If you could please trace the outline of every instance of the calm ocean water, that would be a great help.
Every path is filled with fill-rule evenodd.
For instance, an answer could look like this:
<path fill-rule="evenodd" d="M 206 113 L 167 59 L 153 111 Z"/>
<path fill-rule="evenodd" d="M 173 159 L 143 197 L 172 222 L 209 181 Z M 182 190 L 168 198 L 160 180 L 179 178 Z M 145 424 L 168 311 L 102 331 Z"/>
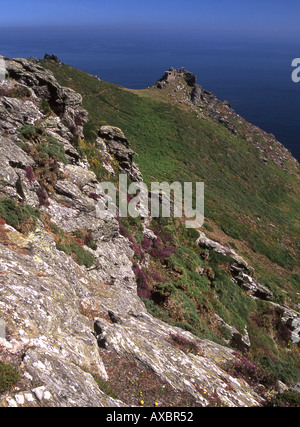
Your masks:
<path fill-rule="evenodd" d="M 13 58 L 35 56 L 42 59 L 45 52 L 58 54 L 61 61 L 106 80 L 130 88 L 144 88 L 154 84 L 162 75 L 166 69 L 184 67 L 197 75 L 199 84 L 216 95 L 221 100 L 227 99 L 238 113 L 252 123 L 271 133 L 292 152 L 295 157 L 300 161 L 300 84 L 293 83 L 291 77 L 292 70 L 291 63 L 294 58 L 300 57 L 300 45 L 293 41 L 262 41 L 254 37 L 243 38 L 197 32 L 172 33 L 165 31 L 148 31 L 81 29 L 28 29 L 0 29 L 0 54 Z"/>

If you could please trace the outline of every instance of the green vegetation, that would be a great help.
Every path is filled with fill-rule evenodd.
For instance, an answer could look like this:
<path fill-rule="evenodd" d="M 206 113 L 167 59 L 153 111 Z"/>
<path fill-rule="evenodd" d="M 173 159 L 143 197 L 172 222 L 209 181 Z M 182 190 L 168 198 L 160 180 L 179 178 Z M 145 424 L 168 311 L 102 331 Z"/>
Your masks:
<path fill-rule="evenodd" d="M 37 152 L 40 159 L 44 163 L 51 158 L 66 164 L 67 162 L 64 149 L 63 144 L 59 142 L 56 138 L 51 136 L 44 133 L 44 128 L 40 126 L 24 125 L 19 131 L 18 137 L 25 143 L 18 143 L 22 149 L 28 153 L 33 154 L 33 149 L 32 145 L 27 144 L 26 141 L 30 142 L 34 146 L 34 150 Z"/>
<path fill-rule="evenodd" d="M 79 265 L 83 265 L 87 267 L 88 268 L 92 267 L 94 263 L 94 258 L 92 254 L 84 249 L 73 241 L 69 241 L 68 243 L 62 243 L 62 240 L 58 240 L 60 241 L 56 244 L 57 249 L 64 252 L 68 255 L 72 255 L 72 256 Z"/>
<path fill-rule="evenodd" d="M 41 126 L 29 125 L 24 125 L 19 131 L 18 137 L 19 137 L 18 145 L 28 154 L 32 157 L 35 162 L 34 167 L 28 166 L 26 169 L 26 177 L 29 182 L 37 181 L 40 185 L 40 188 L 36 192 L 41 206 L 48 206 L 48 192 L 54 192 L 53 187 L 59 178 L 64 178 L 63 174 L 60 170 L 58 162 L 66 164 L 68 163 L 63 144 L 54 137 L 45 133 L 45 129 Z M 21 183 L 17 187 L 18 194 L 23 198 L 23 191 Z"/>
<path fill-rule="evenodd" d="M 52 112 L 51 108 L 48 101 L 44 99 L 43 98 L 40 102 L 41 109 L 44 115 L 49 116 Z"/>
<path fill-rule="evenodd" d="M 31 93 L 30 89 L 25 86 L 19 85 L 20 84 L 5 88 L 0 88 L 0 96 L 11 97 L 13 98 L 24 99 L 30 98 L 31 94 Z"/>
<path fill-rule="evenodd" d="M 55 224 L 48 221 L 44 223 L 46 227 L 54 235 L 57 249 L 64 252 L 69 255 L 80 265 L 89 268 L 93 266 L 95 259 L 92 253 L 82 247 L 86 242 L 78 238 L 78 232 L 77 236 L 73 235 L 67 234 L 60 228 Z M 93 247 L 92 243 L 89 244 Z"/>
<path fill-rule="evenodd" d="M 273 373 L 274 376 L 286 384 L 290 385 L 300 380 L 300 371 L 295 368 L 295 364 L 291 356 L 289 361 L 281 361 L 265 356 L 259 361 L 264 368 Z"/>
<path fill-rule="evenodd" d="M 0 362 L 0 394 L 10 390 L 17 382 L 19 378 L 19 374 L 17 368 L 16 368 L 9 364 L 7 364 Z"/>
<path fill-rule="evenodd" d="M 92 375 L 99 388 L 104 394 L 113 398 L 114 399 L 119 399 L 119 396 L 113 391 L 111 386 L 109 382 L 102 379 L 99 375 L 93 374 Z"/>
<path fill-rule="evenodd" d="M 20 231 L 25 232 L 30 232 L 35 228 L 37 219 L 41 218 L 40 217 L 40 212 L 36 209 L 29 205 L 16 202 L 15 200 L 9 198 L 5 198 L 0 201 L 0 217 L 8 224 Z"/>
<path fill-rule="evenodd" d="M 289 383 L 299 380 L 300 366 L 297 346 L 289 347 L 290 335 L 288 328 L 280 326 L 281 314 L 273 305 L 266 301 L 254 300 L 230 279 L 229 271 L 232 261 L 230 257 L 200 249 L 195 243 L 195 236 L 193 231 L 186 228 L 180 220 L 160 218 L 152 222 L 151 228 L 157 237 L 157 241 L 152 242 L 145 236 L 141 239 L 138 221 L 130 223 L 129 219 L 122 219 L 120 226 L 121 233 L 131 241 L 134 252 L 134 272 L 137 278 L 138 292 L 150 313 L 167 323 L 184 329 L 203 339 L 209 339 L 226 346 L 231 337 L 231 332 L 226 326 L 216 321 L 215 313 L 227 323 L 243 333 L 247 329 L 251 343 L 251 351 L 248 364 L 256 365 L 259 372 L 266 370 L 274 378 Z M 151 255 L 150 265 L 146 268 L 140 266 L 146 253 Z M 278 291 L 276 298 L 280 300 Z"/>
<path fill-rule="evenodd" d="M 19 134 L 18 135 L 20 139 L 24 140 L 24 139 L 28 140 L 32 140 L 37 138 L 42 135 L 43 135 L 44 129 L 44 128 L 40 126 L 29 125 L 25 125 L 19 130 Z"/>
<path fill-rule="evenodd" d="M 288 391 L 279 394 L 273 399 L 266 404 L 267 407 L 300 407 L 300 393 L 293 391 Z"/>
<path fill-rule="evenodd" d="M 83 107 L 89 112 L 89 121 L 84 128 L 87 144 L 92 144 L 95 140 L 99 126 L 107 124 L 120 127 L 128 138 L 133 148 L 139 155 L 136 160 L 143 174 L 145 182 L 149 183 L 154 177 L 156 181 L 205 182 L 205 215 L 215 223 L 214 230 L 220 230 L 238 241 L 246 241 L 249 249 L 246 254 L 252 264 L 257 261 L 268 270 L 271 278 L 275 263 L 283 269 L 284 280 L 288 281 L 299 255 L 297 213 L 300 209 L 299 187 L 295 177 L 280 169 L 275 163 L 266 164 L 260 159 L 261 153 L 252 143 L 241 137 L 234 136 L 222 125 L 210 119 L 199 119 L 196 114 L 169 102 L 151 89 L 142 91 L 130 91 L 103 81 L 66 65 L 59 66 L 43 60 L 41 65 L 51 69 L 60 83 L 71 87 L 83 95 Z M 262 137 L 255 135 L 255 139 L 263 144 Z"/>

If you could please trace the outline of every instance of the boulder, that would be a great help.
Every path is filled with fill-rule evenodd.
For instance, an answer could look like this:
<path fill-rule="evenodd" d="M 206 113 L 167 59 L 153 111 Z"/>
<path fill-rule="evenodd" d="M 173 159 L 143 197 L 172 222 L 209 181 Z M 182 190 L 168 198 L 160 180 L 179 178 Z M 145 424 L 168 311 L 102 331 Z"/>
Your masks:
<path fill-rule="evenodd" d="M 227 246 L 213 240 L 206 237 L 205 233 L 201 232 L 200 231 L 200 236 L 197 240 L 197 244 L 201 247 L 205 249 L 211 250 L 222 255 L 231 257 L 233 261 L 239 265 L 243 266 L 244 269 L 248 270 L 248 265 L 246 261 L 234 251 Z"/>
<path fill-rule="evenodd" d="M 134 182 L 142 181 L 142 176 L 137 165 L 133 161 L 133 157 L 136 153 L 130 148 L 130 144 L 124 134 L 119 128 L 111 126 L 102 126 L 100 129 L 98 134 L 100 138 L 99 137 L 97 141 L 98 145 L 98 149 L 102 152 L 102 155 L 105 155 L 105 149 L 103 149 L 103 142 L 105 143 L 107 152 L 112 156 L 112 159 L 117 161 L 120 172 L 128 175 L 130 179 Z"/>
<path fill-rule="evenodd" d="M 53 61 L 57 63 L 60 63 L 60 61 L 58 57 L 56 57 L 58 56 L 54 54 L 50 55 L 46 53 L 44 56 L 44 60 L 49 60 Z"/>
<path fill-rule="evenodd" d="M 268 301 L 273 301 L 273 293 L 266 287 L 258 283 L 254 278 L 249 275 L 247 271 L 235 264 L 231 265 L 231 272 L 233 277 L 233 281 L 246 291 L 253 297 Z"/>

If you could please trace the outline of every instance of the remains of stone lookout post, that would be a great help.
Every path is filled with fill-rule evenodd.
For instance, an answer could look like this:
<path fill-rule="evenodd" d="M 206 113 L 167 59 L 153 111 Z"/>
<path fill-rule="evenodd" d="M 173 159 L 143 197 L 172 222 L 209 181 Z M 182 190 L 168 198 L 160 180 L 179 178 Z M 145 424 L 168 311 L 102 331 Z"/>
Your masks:
<path fill-rule="evenodd" d="M 177 77 L 183 76 L 184 72 L 184 68 L 181 68 L 177 70 L 172 67 L 167 71 L 165 71 L 165 74 L 164 79 L 170 82 L 176 80 L 176 76 Z"/>

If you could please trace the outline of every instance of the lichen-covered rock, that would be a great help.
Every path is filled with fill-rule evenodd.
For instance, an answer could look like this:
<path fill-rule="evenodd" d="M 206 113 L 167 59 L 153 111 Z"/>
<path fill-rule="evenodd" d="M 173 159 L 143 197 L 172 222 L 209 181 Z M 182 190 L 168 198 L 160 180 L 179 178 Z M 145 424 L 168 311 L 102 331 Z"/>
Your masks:
<path fill-rule="evenodd" d="M 206 237 L 205 232 L 204 234 L 201 230 L 199 239 L 197 240 L 197 244 L 201 247 L 206 249 L 211 250 L 222 255 L 231 257 L 236 264 L 243 266 L 244 266 L 247 270 L 248 266 L 247 262 L 234 251 L 227 246 L 223 245 L 220 243 L 210 239 Z"/>
<path fill-rule="evenodd" d="M 1 152 L 0 161 L 0 195 L 3 197 L 19 197 L 16 188 L 16 183 L 20 180 L 20 175 L 18 172 L 18 168 L 25 168 L 33 165 L 34 163 L 33 159 L 30 157 L 20 148 L 13 142 L 11 138 L 4 136 L 0 134 L 0 154 Z"/>
<path fill-rule="evenodd" d="M 262 402 L 260 397 L 254 393 L 247 384 L 231 377 L 221 368 L 225 363 L 234 360 L 233 351 L 214 343 L 196 338 L 191 334 L 170 326 L 150 316 L 146 313 L 129 311 L 129 316 L 121 316 L 122 323 L 109 324 L 102 321 L 103 334 L 106 339 L 108 349 L 113 347 L 119 354 L 126 353 L 131 354 L 152 370 L 156 374 L 165 381 L 172 385 L 175 389 L 188 392 L 203 406 L 209 405 L 209 396 L 217 394 L 224 406 L 255 406 Z M 199 345 L 199 354 L 187 354 L 170 341 L 170 334 L 180 334 L 183 340 Z M 205 395 L 198 390 L 206 390 Z"/>
<path fill-rule="evenodd" d="M 148 315 L 137 294 L 129 256 L 130 250 L 122 237 L 118 244 L 107 244 L 102 250 L 103 263 L 95 270 L 89 272 L 57 249 L 50 235 L 40 228 L 26 238 L 18 239 L 19 233 L 11 231 L 10 239 L 19 249 L 27 248 L 31 252 L 25 255 L 1 246 L 0 283 L 1 296 L 0 311 L 11 336 L 24 345 L 23 364 L 24 374 L 29 381 L 25 392 L 33 397 L 33 402 L 41 406 L 110 406 L 122 404 L 105 396 L 98 390 L 91 373 L 108 378 L 97 349 L 97 340 L 93 334 L 95 320 L 102 326 L 102 342 L 104 337 L 108 349 L 114 349 L 120 354 L 131 354 L 151 369 L 154 373 L 180 391 L 187 391 L 197 399 L 201 405 L 208 405 L 208 400 L 196 390 L 205 387 L 210 394 L 217 392 L 224 404 L 231 406 L 244 406 L 257 405 L 261 400 L 248 386 L 229 376 L 220 365 L 234 358 L 233 351 L 209 342 L 197 339 L 202 355 L 186 354 L 169 342 L 170 332 L 179 333 L 188 340 L 197 340 L 192 335 L 177 328 L 173 328 Z M 11 394 L 2 399 L 2 405 L 18 406 L 22 399 Z M 103 319 L 103 313 L 114 312 L 118 322 L 111 324 Z M 37 396 L 36 383 L 42 388 Z"/>
<path fill-rule="evenodd" d="M 82 131 L 82 126 L 87 120 L 87 113 L 82 107 L 82 97 L 71 89 L 60 86 L 51 72 L 38 65 L 31 61 L 20 58 L 12 60 L 6 60 L 6 69 L 9 77 L 15 80 L 15 81 L 32 89 L 35 95 L 40 99 L 48 101 L 50 106 L 56 114 L 63 118 L 69 129 L 73 131 L 76 129 L 77 134 L 83 136 Z"/>
<path fill-rule="evenodd" d="M 133 161 L 133 155 L 136 153 L 130 148 L 130 144 L 124 134 L 119 128 L 110 126 L 102 126 L 99 131 L 98 147 L 103 153 L 103 142 L 105 143 L 107 151 L 109 152 L 118 163 L 119 170 L 123 173 L 128 175 L 130 179 L 134 182 L 138 181 L 142 181 L 142 176 L 139 170 L 137 165 Z"/>

